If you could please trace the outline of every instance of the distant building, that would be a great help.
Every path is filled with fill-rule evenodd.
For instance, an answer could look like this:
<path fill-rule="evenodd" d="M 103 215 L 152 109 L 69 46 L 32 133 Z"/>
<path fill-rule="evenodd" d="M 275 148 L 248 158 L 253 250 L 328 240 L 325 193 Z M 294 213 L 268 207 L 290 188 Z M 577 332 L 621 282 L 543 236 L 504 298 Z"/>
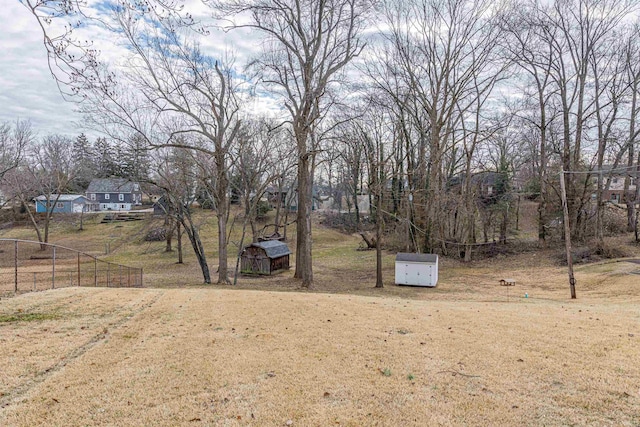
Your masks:
<path fill-rule="evenodd" d="M 92 180 L 86 192 L 86 197 L 93 203 L 98 203 L 98 210 L 103 211 L 115 210 L 118 211 L 126 211 L 131 210 L 133 206 L 142 205 L 142 193 L 139 183 L 130 181 L 122 178 L 104 178 L 102 179 L 96 179 Z"/>
<path fill-rule="evenodd" d="M 628 175 L 630 178 L 630 185 L 628 191 L 629 200 L 635 198 L 636 187 L 640 173 L 634 170 L 626 171 L 626 167 L 619 167 L 614 171 L 610 165 L 604 165 L 602 169 L 605 173 L 603 183 L 604 188 L 603 189 L 603 201 L 609 201 L 613 203 L 622 203 L 625 201 L 624 194 L 624 187 L 625 179 Z M 607 177 L 610 173 L 611 179 L 608 190 L 606 187 L 607 181 Z"/>
<path fill-rule="evenodd" d="M 153 216 L 164 216 L 168 214 L 173 214 L 173 208 L 169 204 L 167 198 L 163 195 L 158 198 L 153 205 Z"/>
<path fill-rule="evenodd" d="M 35 198 L 36 212 L 39 213 L 46 213 L 53 206 L 52 213 L 74 213 L 91 212 L 97 210 L 97 203 L 91 203 L 84 195 L 70 194 L 53 194 L 49 197 L 42 195 Z"/>
<path fill-rule="evenodd" d="M 477 196 L 483 199 L 489 199 L 496 196 L 499 178 L 501 174 L 493 171 L 480 171 L 472 174 L 470 178 L 472 191 L 475 191 Z M 449 179 L 448 186 L 450 191 L 461 192 L 465 181 L 465 174 L 459 174 Z"/>

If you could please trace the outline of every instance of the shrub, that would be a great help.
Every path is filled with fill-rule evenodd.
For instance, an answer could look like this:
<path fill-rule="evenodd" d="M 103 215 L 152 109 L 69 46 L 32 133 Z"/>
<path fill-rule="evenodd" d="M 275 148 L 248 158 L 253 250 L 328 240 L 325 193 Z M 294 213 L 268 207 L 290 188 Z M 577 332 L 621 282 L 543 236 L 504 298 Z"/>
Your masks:
<path fill-rule="evenodd" d="M 162 241 L 166 240 L 168 230 L 164 227 L 154 227 L 156 228 L 151 228 L 147 233 L 144 238 L 145 241 L 152 242 Z"/>
<path fill-rule="evenodd" d="M 256 218 L 260 220 L 265 218 L 268 212 L 272 210 L 270 203 L 266 201 L 259 201 L 256 207 Z"/>

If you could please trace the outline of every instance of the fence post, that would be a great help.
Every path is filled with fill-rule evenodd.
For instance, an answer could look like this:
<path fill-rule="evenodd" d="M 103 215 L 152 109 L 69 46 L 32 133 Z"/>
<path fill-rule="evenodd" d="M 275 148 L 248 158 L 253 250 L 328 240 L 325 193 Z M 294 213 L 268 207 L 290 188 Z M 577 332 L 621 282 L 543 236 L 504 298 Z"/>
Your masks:
<path fill-rule="evenodd" d="M 57 247 L 53 246 L 53 250 L 52 267 L 52 289 L 55 289 L 55 271 L 56 253 L 56 248 Z"/>
<path fill-rule="evenodd" d="M 78 251 L 77 258 L 77 271 L 78 287 L 80 287 L 81 283 L 81 277 L 80 258 L 80 254 Z"/>
<path fill-rule="evenodd" d="M 18 291 L 18 242 L 16 239 L 14 242 L 14 292 L 17 293 Z"/>
<path fill-rule="evenodd" d="M 97 281 L 98 283 L 97 274 L 97 258 L 94 257 L 94 287 L 97 287 Z"/>

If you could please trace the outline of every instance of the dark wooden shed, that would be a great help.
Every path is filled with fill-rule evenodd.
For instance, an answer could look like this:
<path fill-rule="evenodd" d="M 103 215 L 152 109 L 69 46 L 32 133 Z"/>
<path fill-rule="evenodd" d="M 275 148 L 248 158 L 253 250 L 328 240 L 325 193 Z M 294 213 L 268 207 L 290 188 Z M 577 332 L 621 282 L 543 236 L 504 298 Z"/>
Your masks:
<path fill-rule="evenodd" d="M 290 268 L 290 251 L 286 243 L 276 240 L 271 240 L 253 243 L 245 247 L 241 256 L 241 273 L 255 275 L 270 275 L 279 271 L 285 270 Z"/>

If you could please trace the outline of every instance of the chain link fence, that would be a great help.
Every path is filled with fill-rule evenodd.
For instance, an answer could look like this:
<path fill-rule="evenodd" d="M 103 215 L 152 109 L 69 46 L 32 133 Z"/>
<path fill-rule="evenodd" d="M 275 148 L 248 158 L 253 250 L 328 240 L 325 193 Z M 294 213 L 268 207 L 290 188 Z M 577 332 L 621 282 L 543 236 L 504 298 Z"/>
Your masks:
<path fill-rule="evenodd" d="M 101 260 L 91 255 L 58 245 L 48 244 L 32 241 L 12 239 L 0 239 L 0 294 L 19 293 L 73 286 L 98 287 L 143 287 L 143 272 L 141 268 L 130 267 Z"/>

